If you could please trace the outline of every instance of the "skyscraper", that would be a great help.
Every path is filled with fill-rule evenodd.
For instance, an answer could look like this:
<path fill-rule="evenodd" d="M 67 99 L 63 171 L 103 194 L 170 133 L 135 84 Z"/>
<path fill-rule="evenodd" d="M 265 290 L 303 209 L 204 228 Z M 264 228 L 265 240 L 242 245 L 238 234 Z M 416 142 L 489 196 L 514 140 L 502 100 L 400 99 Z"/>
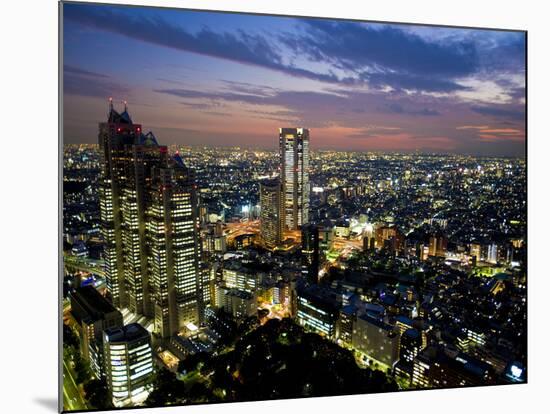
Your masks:
<path fill-rule="evenodd" d="M 279 137 L 280 173 L 282 187 L 283 205 L 283 221 L 285 229 L 291 230 L 295 230 L 309 221 L 309 196 L 310 192 L 309 183 L 309 130 L 304 128 L 279 128 Z"/>
<path fill-rule="evenodd" d="M 165 167 L 157 167 L 153 169 L 152 180 L 152 190 L 150 194 L 150 203 L 147 213 L 147 222 L 149 250 L 149 262 L 155 331 L 165 338 L 175 334 L 189 324 L 199 325 L 201 318 L 201 276 L 199 266 L 200 251 L 198 234 L 197 199 L 195 188 L 190 173 L 177 153 L 173 160 Z"/>
<path fill-rule="evenodd" d="M 447 238 L 442 234 L 438 233 L 430 236 L 429 243 L 429 256 L 434 256 L 445 257 L 447 246 Z"/>
<path fill-rule="evenodd" d="M 265 180 L 260 183 L 260 206 L 261 210 L 260 215 L 260 231 L 263 243 L 269 248 L 273 248 L 280 244 L 282 239 L 282 216 L 281 183 L 277 180 Z"/>
<path fill-rule="evenodd" d="M 102 168 L 100 176 L 100 213 L 102 234 L 104 241 L 105 273 L 108 296 L 117 309 L 126 307 L 133 313 L 155 318 L 155 332 L 164 337 L 174 334 L 186 324 L 200 322 L 200 298 L 199 249 L 197 231 L 197 198 L 192 176 L 179 156 L 169 157 L 166 146 L 160 146 L 152 133 L 142 134 L 141 125 L 133 123 L 125 107 L 122 113 L 115 112 L 111 100 L 108 122 L 99 124 L 99 140 L 102 156 Z"/>
<path fill-rule="evenodd" d="M 114 305 L 119 308 L 128 305 L 125 282 L 125 267 L 123 250 L 121 205 L 122 201 L 122 189 L 126 171 L 124 167 L 125 162 L 131 158 L 130 152 L 131 148 L 141 135 L 141 125 L 132 123 L 130 116 L 126 110 L 121 114 L 115 111 L 111 99 L 108 121 L 99 125 L 99 143 L 102 155 L 102 159 L 99 188 L 101 231 L 104 243 L 105 272 L 108 295 Z"/>
<path fill-rule="evenodd" d="M 310 283 L 318 283 L 319 261 L 320 252 L 319 239 L 319 231 L 317 225 L 313 224 L 302 225 L 301 233 L 302 237 L 302 244 L 301 248 L 302 258 L 302 274 Z"/>

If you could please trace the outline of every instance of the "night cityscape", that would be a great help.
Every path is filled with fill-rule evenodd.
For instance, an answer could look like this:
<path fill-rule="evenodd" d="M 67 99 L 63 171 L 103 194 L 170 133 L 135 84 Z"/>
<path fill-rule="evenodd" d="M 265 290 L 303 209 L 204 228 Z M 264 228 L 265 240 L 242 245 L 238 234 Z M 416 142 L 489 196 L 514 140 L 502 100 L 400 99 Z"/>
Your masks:
<path fill-rule="evenodd" d="M 64 9 L 63 282 L 63 406 L 65 411 L 296 398 L 525 383 L 527 378 L 527 174 L 525 154 L 525 42 L 523 33 L 229 14 L 95 5 L 65 4 Z M 139 49 L 143 66 L 130 58 Z"/>

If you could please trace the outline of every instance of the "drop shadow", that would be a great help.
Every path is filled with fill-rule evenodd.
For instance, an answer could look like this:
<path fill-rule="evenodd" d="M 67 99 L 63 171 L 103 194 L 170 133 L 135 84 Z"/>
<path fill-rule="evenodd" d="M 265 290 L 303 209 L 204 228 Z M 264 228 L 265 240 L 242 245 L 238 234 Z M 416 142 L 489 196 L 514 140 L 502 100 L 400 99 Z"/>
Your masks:
<path fill-rule="evenodd" d="M 58 413 L 58 400 L 55 398 L 41 397 L 37 397 L 39 398 L 34 398 L 34 402 L 43 407 L 46 408 L 52 412 Z"/>

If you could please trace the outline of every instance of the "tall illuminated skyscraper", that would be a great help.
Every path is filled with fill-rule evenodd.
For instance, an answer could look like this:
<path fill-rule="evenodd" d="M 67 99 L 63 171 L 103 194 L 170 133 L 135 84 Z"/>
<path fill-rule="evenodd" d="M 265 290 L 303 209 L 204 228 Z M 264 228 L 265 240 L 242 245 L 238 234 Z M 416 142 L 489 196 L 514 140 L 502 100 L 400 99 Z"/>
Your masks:
<path fill-rule="evenodd" d="M 172 335 L 188 323 L 199 323 L 201 310 L 200 301 L 199 249 L 196 223 L 197 211 L 197 201 L 194 184 L 189 172 L 178 155 L 173 159 L 169 157 L 166 146 L 160 146 L 152 133 L 142 134 L 141 125 L 133 123 L 125 107 L 122 113 L 115 111 L 111 101 L 108 122 L 99 124 L 99 141 L 102 154 L 102 169 L 100 177 L 100 204 L 101 226 L 104 243 L 105 272 L 108 297 L 117 308 L 127 308 L 133 313 L 155 318 L 155 332 L 164 337 Z"/>
<path fill-rule="evenodd" d="M 283 206 L 283 221 L 285 229 L 291 230 L 295 230 L 309 221 L 309 130 L 304 128 L 279 128 L 279 137 L 280 173 L 282 186 Z"/>
<path fill-rule="evenodd" d="M 147 222 L 149 250 L 149 265 L 150 271 L 155 332 L 165 338 L 173 335 L 190 324 L 199 325 L 201 317 L 201 276 L 199 266 L 200 252 L 197 225 L 197 196 L 190 172 L 186 167 L 180 157 L 176 155 L 170 165 L 153 169 L 151 199 L 147 214 Z"/>
<path fill-rule="evenodd" d="M 102 163 L 99 188 L 101 229 L 104 242 L 105 276 L 108 294 L 113 304 L 119 308 L 128 307 L 132 312 L 146 314 L 148 309 L 146 259 L 144 255 L 145 233 L 144 217 L 146 188 L 149 184 L 148 177 L 152 163 L 159 163 L 166 160 L 166 148 L 163 153 L 154 138 L 147 143 L 142 132 L 141 125 L 133 123 L 126 109 L 121 114 L 115 111 L 110 100 L 108 122 L 99 124 L 99 143 L 102 154 Z"/>
<path fill-rule="evenodd" d="M 279 180 L 265 180 L 260 183 L 260 231 L 263 243 L 269 248 L 273 248 L 280 244 L 282 239 L 282 228 L 283 224 L 281 214 L 282 210 L 281 189 L 281 184 Z"/>

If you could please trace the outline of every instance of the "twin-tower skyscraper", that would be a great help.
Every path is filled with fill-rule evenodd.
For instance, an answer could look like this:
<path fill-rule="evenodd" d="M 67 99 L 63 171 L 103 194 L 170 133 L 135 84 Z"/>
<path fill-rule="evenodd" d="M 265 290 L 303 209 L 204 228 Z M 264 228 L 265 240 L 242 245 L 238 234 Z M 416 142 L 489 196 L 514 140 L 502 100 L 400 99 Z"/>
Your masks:
<path fill-rule="evenodd" d="M 105 273 L 108 299 L 119 309 L 128 308 L 132 313 L 154 319 L 154 332 L 165 339 L 191 325 L 199 325 L 202 314 L 202 298 L 199 268 L 200 248 L 198 231 L 196 187 L 190 170 L 186 167 L 179 155 L 169 156 L 166 146 L 160 146 L 152 133 L 144 134 L 140 125 L 133 122 L 125 107 L 121 114 L 115 110 L 110 102 L 108 121 L 99 125 L 99 142 L 102 158 L 99 186 L 101 232 L 104 242 Z"/>

